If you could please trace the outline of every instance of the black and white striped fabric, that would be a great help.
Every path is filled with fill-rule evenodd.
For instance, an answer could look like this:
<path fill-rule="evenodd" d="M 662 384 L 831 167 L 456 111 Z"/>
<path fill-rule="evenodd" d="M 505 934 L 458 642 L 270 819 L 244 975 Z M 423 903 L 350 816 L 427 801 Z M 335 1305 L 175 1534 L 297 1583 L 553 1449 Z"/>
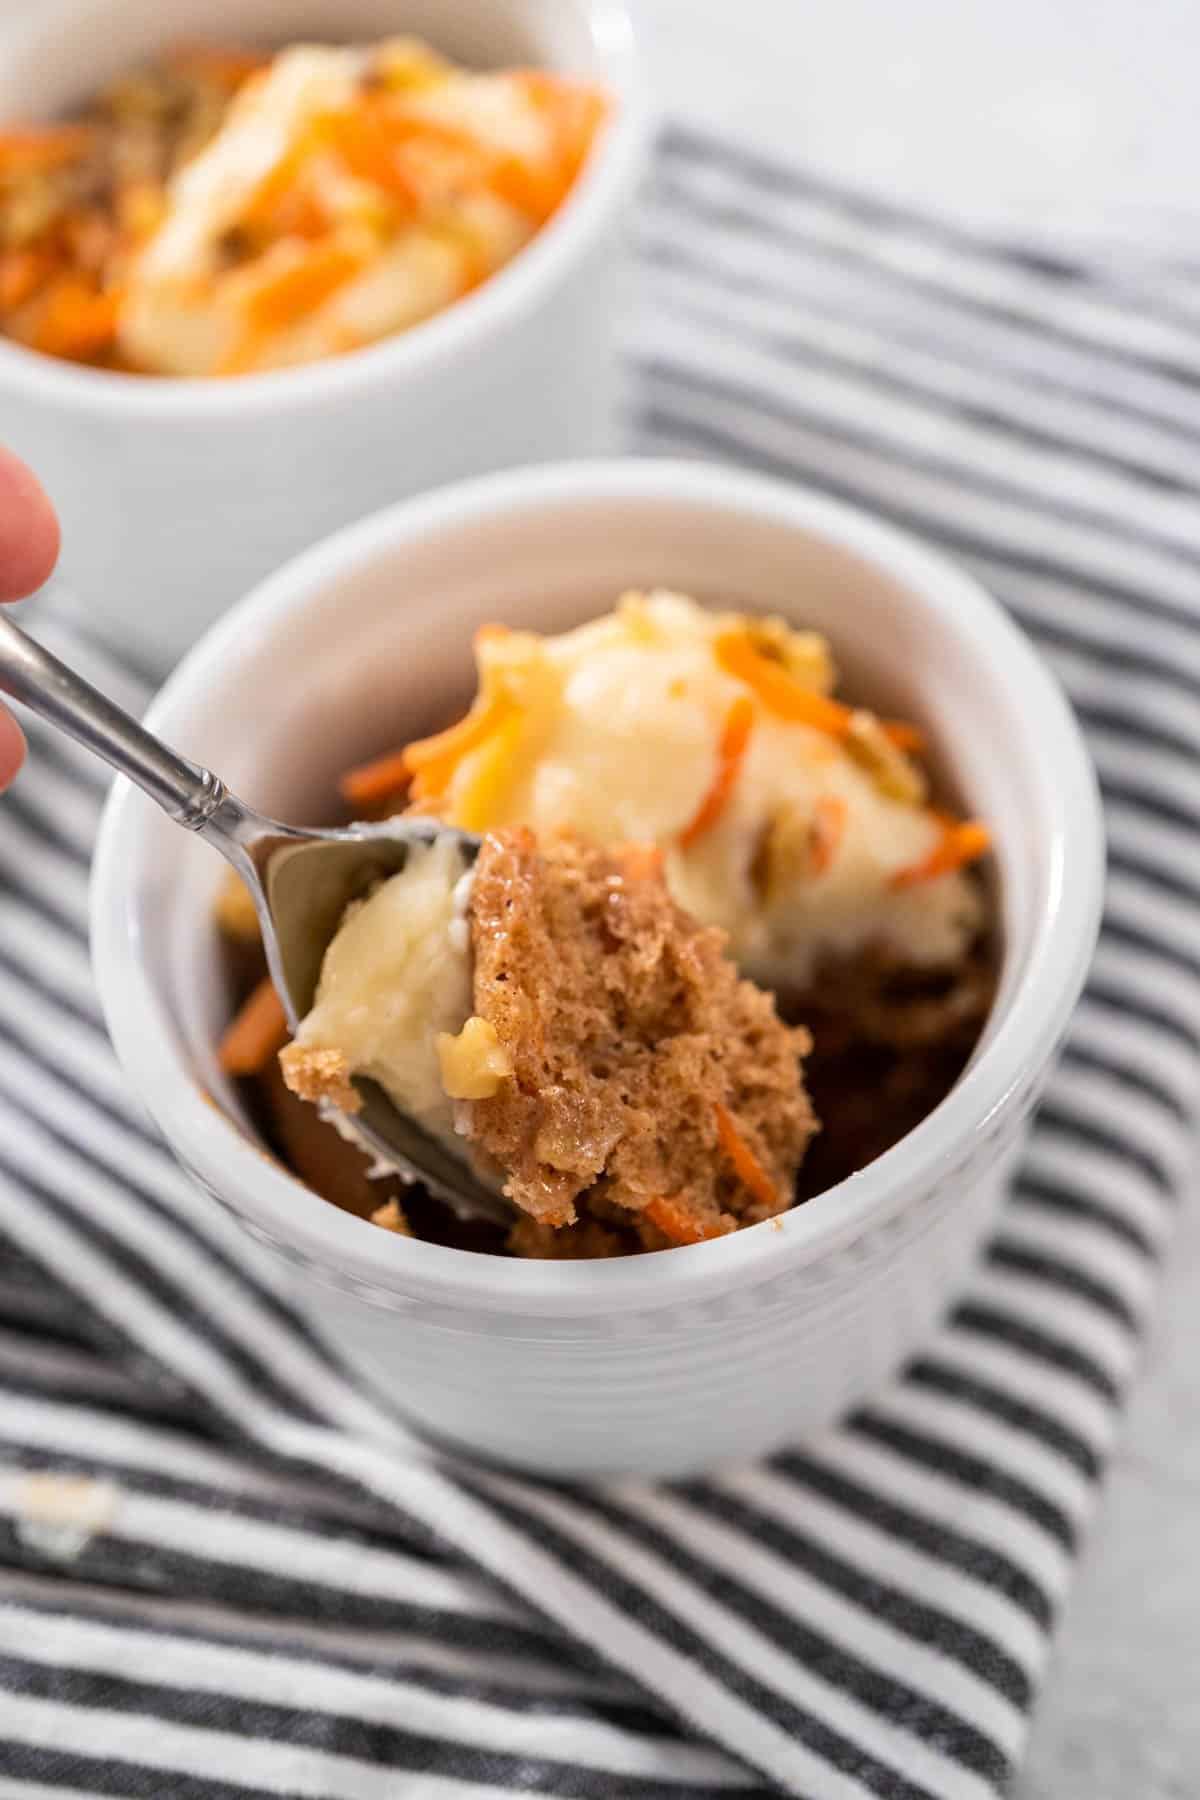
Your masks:
<path fill-rule="evenodd" d="M 444 1461 L 349 1377 L 288 1305 L 271 1263 L 175 1169 L 113 1063 L 96 1006 L 86 951 L 86 878 L 102 785 L 81 756 L 35 729 L 31 764 L 0 811 L 0 1790 L 10 1800 L 48 1793 L 240 1800 L 265 1795 L 444 1800 L 513 1793 L 640 1800 L 791 1794 L 811 1800 L 985 1800 L 1018 1763 L 1052 1625 L 1107 1455 L 1190 1151 L 1200 1055 L 1200 807 L 1191 770 L 1200 744 L 1200 288 L 1164 270 L 1151 294 L 1110 274 L 996 246 L 676 128 L 665 135 L 641 222 L 641 305 L 632 334 L 638 447 L 746 462 L 868 504 L 959 554 L 1038 639 L 1072 693 L 1103 776 L 1113 854 L 1103 942 L 1077 1023 L 1001 1225 L 951 1320 L 903 1377 L 839 1429 L 758 1466 L 682 1484 L 566 1489 Z M 75 638 L 103 681 L 138 699 L 138 681 Z M 64 1490 L 85 1524 L 60 1516 Z"/>

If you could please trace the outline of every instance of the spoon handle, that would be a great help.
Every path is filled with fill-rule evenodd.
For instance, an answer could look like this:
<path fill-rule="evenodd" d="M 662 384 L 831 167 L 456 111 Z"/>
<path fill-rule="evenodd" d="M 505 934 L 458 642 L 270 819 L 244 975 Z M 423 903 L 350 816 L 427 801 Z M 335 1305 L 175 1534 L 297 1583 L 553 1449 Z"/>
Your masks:
<path fill-rule="evenodd" d="M 161 806 L 174 821 L 193 831 L 203 829 L 226 798 L 225 786 L 213 773 L 176 754 L 133 718 L 10 621 L 0 615 L 0 692 L 16 699 L 130 779 Z"/>

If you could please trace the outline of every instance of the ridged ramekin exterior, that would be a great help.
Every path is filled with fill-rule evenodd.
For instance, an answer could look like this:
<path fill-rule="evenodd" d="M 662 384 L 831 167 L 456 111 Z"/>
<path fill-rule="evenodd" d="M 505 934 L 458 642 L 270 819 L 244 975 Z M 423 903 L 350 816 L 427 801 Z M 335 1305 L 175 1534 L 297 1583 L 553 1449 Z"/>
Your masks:
<path fill-rule="evenodd" d="M 180 838 L 138 794 L 114 794 L 102 832 L 93 887 L 93 951 L 107 1018 L 124 1065 L 176 1152 L 205 1188 L 291 1266 L 298 1303 L 350 1361 L 429 1433 L 484 1456 L 553 1474 L 676 1474 L 755 1455 L 820 1430 L 870 1393 L 920 1345 L 953 1300 L 994 1216 L 1029 1112 L 1051 1066 L 1091 956 L 1102 894 L 1102 835 L 1093 774 L 1069 708 L 1029 645 L 972 581 L 913 541 L 817 494 L 702 464 L 631 462 L 517 472 L 435 494 L 363 523 L 278 573 L 196 649 L 153 707 L 150 721 L 266 804 L 287 807 L 396 727 L 397 707 L 417 710 L 459 680 L 472 631 L 488 617 L 551 628 L 587 615 L 645 576 L 824 626 L 869 679 L 900 673 L 910 684 L 893 695 L 942 738 L 950 776 L 994 824 L 1003 938 L 999 997 L 975 1058 L 947 1098 L 893 1149 L 846 1182 L 775 1220 L 707 1244 L 597 1263 L 531 1263 L 471 1254 L 385 1234 L 319 1199 L 251 1142 L 212 1054 L 225 1006 L 209 905 L 221 868 L 204 846 Z M 305 733 L 262 704 L 262 693 L 304 691 Z"/>

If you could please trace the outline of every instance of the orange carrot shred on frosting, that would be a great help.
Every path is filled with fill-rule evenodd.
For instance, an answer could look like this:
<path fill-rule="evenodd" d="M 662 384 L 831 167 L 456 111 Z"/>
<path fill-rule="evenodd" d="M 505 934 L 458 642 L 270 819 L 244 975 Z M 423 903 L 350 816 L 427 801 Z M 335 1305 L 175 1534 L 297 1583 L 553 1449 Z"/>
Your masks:
<path fill-rule="evenodd" d="M 891 877 L 889 885 L 896 890 L 901 890 L 952 872 L 971 863 L 987 852 L 991 842 L 990 834 L 986 826 L 977 821 L 958 821 L 942 817 L 942 834 L 930 852 L 916 862 L 895 872 Z"/>
<path fill-rule="evenodd" d="M 822 795 L 815 801 L 810 832 L 810 871 L 815 876 L 823 875 L 830 867 L 839 847 L 846 823 L 848 810 L 845 800 L 838 796 Z"/>
<path fill-rule="evenodd" d="M 406 759 L 406 751 L 402 749 L 351 770 L 342 776 L 339 786 L 343 797 L 352 804 L 367 804 L 401 792 L 408 787 L 411 777 L 411 771 Z"/>
<path fill-rule="evenodd" d="M 849 708 L 805 687 L 783 668 L 759 652 L 744 631 L 721 632 L 714 640 L 714 653 L 719 666 L 726 672 L 749 686 L 767 710 L 789 722 L 802 723 L 841 737 L 848 730 L 851 713 Z"/>
<path fill-rule="evenodd" d="M 731 705 L 723 725 L 717 751 L 717 767 L 712 782 L 691 819 L 679 835 L 680 847 L 687 848 L 715 824 L 727 804 L 738 777 L 754 723 L 754 704 L 747 696 L 741 696 Z"/>
<path fill-rule="evenodd" d="M 883 733 L 897 749 L 907 753 L 920 754 L 926 747 L 926 737 L 920 727 L 910 722 L 899 720 L 881 721 Z"/>
<path fill-rule="evenodd" d="M 693 1244 L 724 1235 L 727 1228 L 718 1224 L 705 1224 L 694 1220 L 673 1196 L 662 1196 L 651 1199 L 643 1209 L 644 1217 L 675 1245 Z"/>
<path fill-rule="evenodd" d="M 53 169 L 72 161 L 90 149 L 95 139 L 94 129 L 84 124 L 59 124 L 0 129 L 0 176 Z"/>
<path fill-rule="evenodd" d="M 269 977 L 264 977 L 251 992 L 224 1033 L 218 1049 L 218 1060 L 223 1072 L 241 1077 L 259 1074 L 288 1040 L 289 1030 L 283 1007 Z"/>
<path fill-rule="evenodd" d="M 76 275 L 65 273 L 56 278 L 45 290 L 33 331 L 33 347 L 47 354 L 71 358 L 87 358 L 109 347 L 115 335 L 120 301 L 117 293 L 100 293 L 86 280 Z"/>
<path fill-rule="evenodd" d="M 627 880 L 636 882 L 660 878 L 663 870 L 664 854 L 661 847 L 653 843 L 629 843 L 617 851 L 622 873 Z"/>
<path fill-rule="evenodd" d="M 854 709 L 806 687 L 778 663 L 761 653 L 744 631 L 734 630 L 720 633 L 714 641 L 714 653 L 719 667 L 751 688 L 767 710 L 788 722 L 803 724 L 840 738 L 849 734 Z M 895 746 L 902 751 L 920 751 L 924 746 L 924 736 L 918 727 L 907 722 L 883 720 L 880 727 Z"/>
<path fill-rule="evenodd" d="M 714 1108 L 719 1144 L 745 1187 L 764 1206 L 777 1207 L 779 1198 L 776 1187 L 754 1153 L 741 1135 L 729 1110 L 721 1102 L 714 1102 Z"/>
<path fill-rule="evenodd" d="M 322 245 L 308 251 L 300 258 L 265 279 L 247 299 L 246 313 L 252 329 L 276 329 L 290 324 L 321 304 L 363 266 L 361 256 L 336 245 Z"/>
<path fill-rule="evenodd" d="M 512 154 L 495 157 L 488 178 L 493 192 L 507 204 L 525 213 L 539 227 L 556 211 L 573 184 L 605 112 L 605 102 L 597 92 L 568 83 L 544 71 L 531 70 L 517 77 L 527 99 L 543 117 L 551 142 L 549 157 L 531 158 Z"/>
<path fill-rule="evenodd" d="M 394 201 L 400 201 L 407 211 L 415 209 L 419 196 L 410 177 L 401 167 L 396 157 L 394 144 L 382 129 L 377 108 L 360 105 L 356 108 L 322 115 L 314 124 L 314 137 L 329 144 L 352 176 L 380 188 Z"/>
<path fill-rule="evenodd" d="M 443 731 L 409 744 L 404 753 L 409 768 L 415 773 L 438 763 L 449 755 L 459 759 L 491 734 L 513 704 L 504 695 L 493 695 L 490 699 L 478 701 L 464 718 Z"/>
<path fill-rule="evenodd" d="M 32 297 L 55 268 L 55 259 L 46 252 L 24 249 L 0 254 L 0 309 L 9 310 L 19 307 Z"/>
<path fill-rule="evenodd" d="M 420 801 L 445 788 L 462 758 L 486 741 L 513 711 L 513 704 L 506 696 L 498 695 L 479 703 L 461 720 L 447 729 L 347 772 L 339 782 L 343 797 L 356 805 L 376 800 L 401 789 L 412 780 L 414 797 Z"/>

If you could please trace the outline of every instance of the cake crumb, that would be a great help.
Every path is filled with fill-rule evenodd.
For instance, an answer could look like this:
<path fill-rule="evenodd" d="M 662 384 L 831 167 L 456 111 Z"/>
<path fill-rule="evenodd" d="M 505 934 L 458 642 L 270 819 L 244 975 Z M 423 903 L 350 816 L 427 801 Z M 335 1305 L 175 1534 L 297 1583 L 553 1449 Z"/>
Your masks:
<path fill-rule="evenodd" d="M 375 1210 L 370 1216 L 370 1222 L 374 1225 L 398 1235 L 410 1237 L 413 1235 L 409 1222 L 397 1200 L 392 1199 Z"/>
<path fill-rule="evenodd" d="M 343 1051 L 294 1041 L 279 1052 L 279 1062 L 287 1087 L 300 1098 L 313 1103 L 324 1100 L 343 1112 L 354 1113 L 361 1110 L 362 1100 L 352 1084 L 350 1066 Z"/>

